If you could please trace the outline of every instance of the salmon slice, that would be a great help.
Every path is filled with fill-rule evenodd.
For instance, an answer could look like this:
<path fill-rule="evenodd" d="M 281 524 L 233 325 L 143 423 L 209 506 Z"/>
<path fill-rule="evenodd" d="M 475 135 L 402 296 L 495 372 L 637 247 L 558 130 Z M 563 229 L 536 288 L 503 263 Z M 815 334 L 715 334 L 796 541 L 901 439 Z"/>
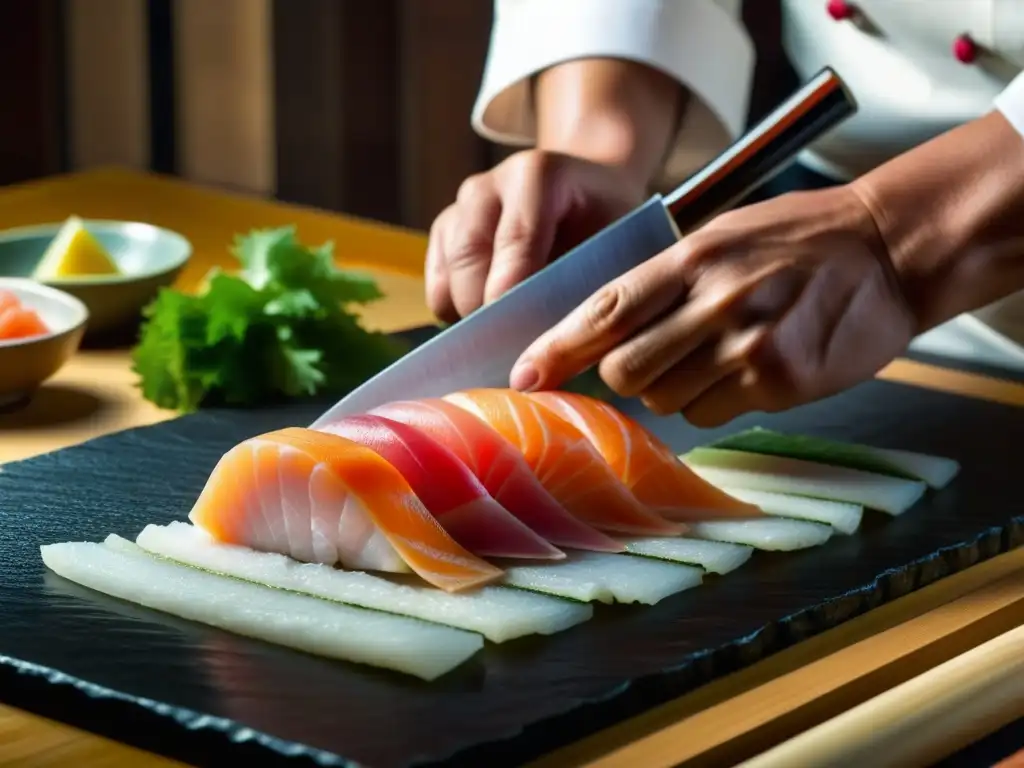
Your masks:
<path fill-rule="evenodd" d="M 571 515 L 541 484 L 516 447 L 480 419 L 464 410 L 441 399 L 422 399 L 411 401 L 396 401 L 374 409 L 371 413 L 415 427 L 446 447 L 466 465 L 495 500 L 533 531 L 556 546 L 589 551 L 624 552 L 626 546 Z"/>
<path fill-rule="evenodd" d="M 25 307 L 15 293 L 5 289 L 0 289 L 0 340 L 16 340 L 49 334 L 49 329 L 34 310 Z"/>
<path fill-rule="evenodd" d="M 645 428 L 607 403 L 580 394 L 561 392 L 535 392 L 526 396 L 555 413 L 578 429 L 602 456 L 614 473 L 632 492 L 637 499 L 667 519 L 686 522 L 705 521 L 724 517 L 735 518 L 763 517 L 765 513 L 758 507 L 735 498 L 700 477 L 679 460 L 673 451 Z"/>
<path fill-rule="evenodd" d="M 350 569 L 399 573 L 413 571 L 426 581 L 446 591 L 455 592 L 494 581 L 504 572 L 474 555 L 457 543 L 428 511 L 398 470 L 373 450 L 337 435 L 300 428 L 286 428 L 254 437 L 232 448 L 219 460 L 188 518 L 220 542 L 247 546 L 255 550 L 279 553 L 301 561 L 337 565 Z"/>
<path fill-rule="evenodd" d="M 348 417 L 319 428 L 370 448 L 398 469 L 430 513 L 456 541 L 477 555 L 488 557 L 520 559 L 565 559 L 565 554 L 522 523 L 493 499 L 479 480 L 462 461 L 443 445 L 413 426 L 375 415 L 368 414 Z"/>
<path fill-rule="evenodd" d="M 518 448 L 545 488 L 572 513 L 589 524 L 609 532 L 636 535 L 676 535 L 686 530 L 684 525 L 668 521 L 639 501 L 614 473 L 608 464 L 577 428 L 534 400 L 515 390 L 494 388 L 466 390 L 445 396 L 445 400 L 482 419 Z"/>
<path fill-rule="evenodd" d="M 20 308 L 22 305 L 16 294 L 7 289 L 0 288 L 0 312 L 6 309 L 13 308 Z"/>

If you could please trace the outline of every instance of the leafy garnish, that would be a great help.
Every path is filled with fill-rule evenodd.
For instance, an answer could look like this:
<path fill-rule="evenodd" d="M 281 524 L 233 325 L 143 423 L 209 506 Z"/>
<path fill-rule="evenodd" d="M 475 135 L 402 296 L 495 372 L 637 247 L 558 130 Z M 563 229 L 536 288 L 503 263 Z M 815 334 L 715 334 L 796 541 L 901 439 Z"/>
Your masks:
<path fill-rule="evenodd" d="M 384 297 L 372 277 L 336 267 L 332 242 L 311 249 L 297 240 L 294 227 L 256 231 L 236 238 L 231 251 L 242 266 L 236 276 L 214 269 L 197 295 L 164 288 L 145 310 L 139 343 L 133 351 L 133 370 L 139 374 L 143 396 L 161 407 L 188 413 L 210 404 L 253 406 L 284 399 L 340 392 L 351 389 L 401 356 L 406 350 L 394 338 L 364 329 L 350 307 Z"/>

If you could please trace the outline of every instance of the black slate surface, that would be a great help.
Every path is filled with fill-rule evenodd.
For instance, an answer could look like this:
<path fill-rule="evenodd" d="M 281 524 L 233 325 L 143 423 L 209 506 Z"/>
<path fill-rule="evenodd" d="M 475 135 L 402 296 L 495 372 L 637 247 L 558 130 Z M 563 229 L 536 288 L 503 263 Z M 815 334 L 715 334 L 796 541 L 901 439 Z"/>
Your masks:
<path fill-rule="evenodd" d="M 652 607 L 603 607 L 591 622 L 549 638 L 529 638 L 490 648 L 447 678 L 430 685 L 389 673 L 326 661 L 175 619 L 90 592 L 47 572 L 38 555 L 39 544 L 70 540 L 100 540 L 111 532 L 133 539 L 145 524 L 183 520 L 219 455 L 238 441 L 269 429 L 310 422 L 324 404 L 247 412 L 213 411 L 122 433 L 2 468 L 0 482 L 0 700 L 199 765 L 223 764 L 229 757 L 262 764 L 357 764 L 384 768 L 445 761 L 452 765 L 515 765 L 680 694 L 891 599 L 1024 542 L 1020 447 L 1024 439 L 1024 415 L 1012 408 L 884 382 L 870 382 L 835 398 L 777 416 L 755 415 L 728 425 L 729 432 L 755 424 L 952 456 L 964 463 L 961 477 L 899 518 L 868 512 L 861 531 L 814 550 L 784 554 L 759 553 L 742 569 Z M 635 404 L 621 404 L 680 451 L 724 433 L 695 431 L 680 419 L 653 420 Z"/>

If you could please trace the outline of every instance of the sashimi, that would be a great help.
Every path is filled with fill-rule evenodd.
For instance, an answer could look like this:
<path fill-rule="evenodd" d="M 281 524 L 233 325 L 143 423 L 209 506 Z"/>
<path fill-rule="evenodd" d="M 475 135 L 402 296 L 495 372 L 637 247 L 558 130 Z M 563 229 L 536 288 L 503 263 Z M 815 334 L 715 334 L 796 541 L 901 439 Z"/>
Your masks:
<path fill-rule="evenodd" d="M 0 289 L 0 341 L 17 341 L 49 334 L 49 329 L 36 312 L 24 305 L 16 294 L 6 289 Z"/>
<path fill-rule="evenodd" d="M 260 552 L 241 546 L 218 542 L 200 529 L 181 521 L 164 526 L 148 525 L 139 535 L 135 543 L 150 553 L 213 573 L 369 609 L 407 616 L 479 633 L 497 643 L 532 634 L 554 634 L 588 620 L 594 614 L 591 606 L 516 589 L 488 585 L 468 593 L 450 594 L 426 585 L 403 583 L 392 578 L 356 571 L 347 571 L 320 564 L 300 563 L 280 554 Z"/>
<path fill-rule="evenodd" d="M 297 560 L 386 572 L 415 572 L 426 581 L 447 591 L 457 591 L 495 581 L 502 571 L 461 547 L 428 512 L 399 471 L 374 451 L 337 435 L 300 428 L 286 428 L 249 439 L 229 450 L 217 463 L 188 518 L 218 540 L 287 555 Z"/>
<path fill-rule="evenodd" d="M 587 602 L 656 604 L 666 597 L 700 585 L 703 580 L 703 572 L 701 568 L 637 556 L 592 552 L 572 553 L 566 560 L 548 564 L 507 565 L 503 579 L 505 584 L 528 590 Z"/>
<path fill-rule="evenodd" d="M 563 506 L 584 522 L 611 533 L 637 535 L 676 535 L 686 530 L 684 525 L 666 520 L 639 501 L 619 479 L 597 451 L 576 427 L 526 395 L 510 389 L 472 389 L 446 395 L 444 399 L 483 420 L 516 446 L 540 481 Z"/>
<path fill-rule="evenodd" d="M 478 479 L 462 461 L 442 444 L 415 427 L 377 415 L 360 415 L 350 417 L 322 426 L 318 430 L 335 434 L 374 450 L 399 471 L 430 513 L 458 543 L 479 556 L 530 559 L 562 559 L 566 555 L 512 515 L 493 499 Z"/>
<path fill-rule="evenodd" d="M 680 461 L 673 451 L 645 428 L 607 403 L 575 393 L 545 391 L 527 394 L 530 398 L 553 411 L 578 429 L 639 501 L 671 520 L 687 522 L 723 518 L 753 518 L 762 516 L 763 512 L 757 506 L 738 499 L 701 478 Z"/>
<path fill-rule="evenodd" d="M 497 432 L 482 421 L 464 410 L 441 399 L 424 399 L 413 401 L 396 401 L 374 409 L 370 413 L 415 427 L 452 451 L 474 474 L 493 498 L 514 516 L 553 545 L 582 550 L 617 552 L 625 551 L 623 545 L 573 516 L 544 488 L 516 448 Z"/>

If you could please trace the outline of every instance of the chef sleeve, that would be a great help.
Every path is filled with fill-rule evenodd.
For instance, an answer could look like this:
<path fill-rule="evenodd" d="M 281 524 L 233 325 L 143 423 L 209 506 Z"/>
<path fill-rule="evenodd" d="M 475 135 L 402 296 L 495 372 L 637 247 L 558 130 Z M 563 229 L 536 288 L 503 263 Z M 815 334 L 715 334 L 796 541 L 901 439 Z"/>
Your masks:
<path fill-rule="evenodd" d="M 473 128 L 482 136 L 503 145 L 531 146 L 537 137 L 529 81 L 537 73 L 568 60 L 597 57 L 627 59 L 659 69 L 679 81 L 691 94 L 669 164 L 678 172 L 697 167 L 737 138 L 745 127 L 755 60 L 755 49 L 741 21 L 741 0 L 495 0 L 491 39 L 482 82 L 472 114 Z"/>
<path fill-rule="evenodd" d="M 995 99 L 995 106 L 1004 116 L 1007 121 L 1024 137 L 1024 72 L 1016 76 L 1010 83 Z"/>

